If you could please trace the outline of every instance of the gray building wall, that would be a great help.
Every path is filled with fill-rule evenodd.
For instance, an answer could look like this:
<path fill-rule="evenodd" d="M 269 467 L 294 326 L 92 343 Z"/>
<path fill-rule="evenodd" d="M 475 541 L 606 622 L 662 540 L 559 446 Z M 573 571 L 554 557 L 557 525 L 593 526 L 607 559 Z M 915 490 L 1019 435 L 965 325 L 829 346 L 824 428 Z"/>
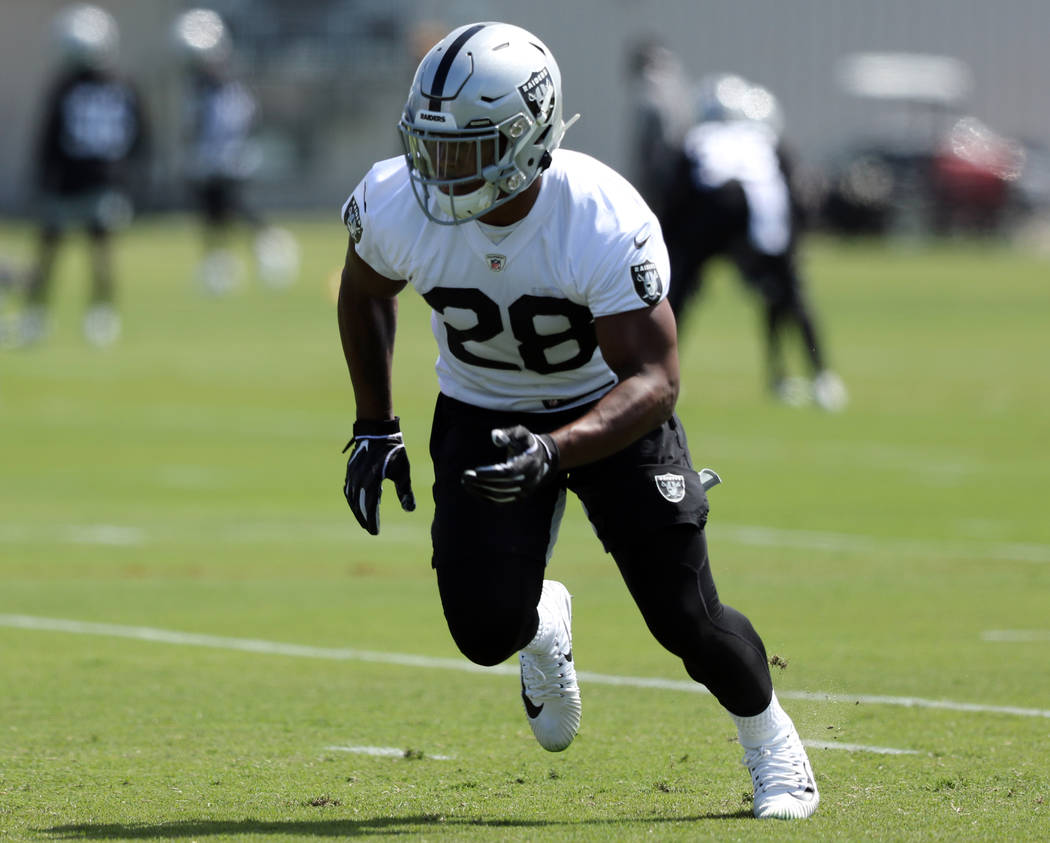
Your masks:
<path fill-rule="evenodd" d="M 955 56 L 971 67 L 974 83 L 964 109 L 1007 135 L 1050 146 L 1050 54 L 1045 45 L 1050 32 L 1050 3 L 1045 0 L 732 0 L 531 0 L 527 3 L 466 0 L 214 0 L 242 33 L 265 47 L 241 57 L 265 108 L 262 138 L 269 162 L 256 190 L 261 200 L 273 206 L 326 208 L 340 203 L 372 160 L 399 152 L 394 126 L 415 64 L 410 41 L 417 23 L 432 20 L 451 27 L 470 20 L 498 19 L 528 27 L 547 42 L 562 64 L 567 113 L 582 112 L 582 119 L 567 135 L 566 145 L 596 155 L 621 170 L 627 168 L 630 103 L 625 74 L 625 52 L 642 35 L 660 35 L 696 77 L 712 71 L 735 71 L 766 85 L 779 95 L 787 120 L 787 133 L 807 163 L 817 165 L 851 139 L 885 131 L 899 115 L 888 108 L 841 92 L 833 75 L 840 56 L 855 51 L 916 51 Z M 55 0 L 0 0 L 0 212 L 24 213 L 29 192 L 28 170 L 40 96 L 55 62 L 49 36 L 50 20 L 64 4 Z M 184 199 L 179 172 L 179 74 L 168 36 L 171 20 L 190 4 L 179 0 L 97 0 L 116 16 L 122 28 L 122 66 L 131 72 L 148 97 L 154 143 L 151 201 L 156 207 L 178 206 Z"/>

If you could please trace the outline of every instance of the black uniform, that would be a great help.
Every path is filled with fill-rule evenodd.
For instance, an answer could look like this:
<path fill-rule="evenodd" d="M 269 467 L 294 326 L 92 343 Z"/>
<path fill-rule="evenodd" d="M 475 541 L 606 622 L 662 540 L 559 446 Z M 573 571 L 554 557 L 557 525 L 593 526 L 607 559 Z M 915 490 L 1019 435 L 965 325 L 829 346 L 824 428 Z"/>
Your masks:
<path fill-rule="evenodd" d="M 257 108 L 254 98 L 244 84 L 224 76 L 221 71 L 203 70 L 193 74 L 188 107 L 190 113 L 188 176 L 205 220 L 209 225 L 217 226 L 231 222 L 238 217 L 255 226 L 263 224 L 260 216 L 245 202 L 242 191 L 245 182 L 255 169 L 258 162 L 251 141 Z"/>
<path fill-rule="evenodd" d="M 674 192 L 660 219 L 670 256 L 673 282 L 668 298 L 679 320 L 702 286 L 704 266 L 712 257 L 724 256 L 733 262 L 745 282 L 763 298 L 770 380 L 775 384 L 785 377 L 780 338 L 785 325 L 794 324 L 799 330 L 814 375 L 824 370 L 823 354 L 795 260 L 801 213 L 792 184 L 790 159 L 772 131 L 760 124 L 743 121 L 713 122 L 698 125 L 690 132 L 679 155 Z"/>
<path fill-rule="evenodd" d="M 145 147 L 145 121 L 140 98 L 133 86 L 110 71 L 95 67 L 74 67 L 60 76 L 48 94 L 37 156 L 37 183 L 45 203 L 45 227 L 62 228 L 71 223 L 87 224 L 94 230 L 109 230 L 116 222 L 105 201 L 107 196 L 128 193 L 132 178 L 132 165 L 140 159 Z"/>
<path fill-rule="evenodd" d="M 40 249 L 27 294 L 27 314 L 23 327 L 23 342 L 34 342 L 42 335 L 43 313 L 49 293 L 53 263 L 63 233 L 70 227 L 84 227 L 93 243 L 91 307 L 103 307 L 102 319 L 114 325 L 103 332 L 116 336 L 115 316 L 111 311 L 115 295 L 108 244 L 110 232 L 129 222 L 132 211 L 130 196 L 139 165 L 144 161 L 146 146 L 146 124 L 141 98 L 134 87 L 105 65 L 76 63 L 63 70 L 48 93 L 37 149 L 36 164 L 40 224 Z M 97 337 L 98 332 L 86 324 L 85 332 Z"/>

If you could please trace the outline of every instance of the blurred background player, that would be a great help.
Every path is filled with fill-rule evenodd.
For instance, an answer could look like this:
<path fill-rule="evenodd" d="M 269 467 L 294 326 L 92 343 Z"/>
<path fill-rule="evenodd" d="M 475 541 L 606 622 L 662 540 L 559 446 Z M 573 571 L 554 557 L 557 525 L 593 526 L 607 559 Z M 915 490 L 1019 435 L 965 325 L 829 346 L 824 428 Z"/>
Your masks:
<path fill-rule="evenodd" d="M 668 298 L 681 324 L 684 311 L 702 287 L 704 264 L 716 254 L 730 258 L 747 284 L 760 295 L 764 304 L 764 330 L 769 384 L 776 398 L 795 405 L 812 399 L 823 409 L 834 411 L 844 408 L 848 396 L 840 378 L 827 368 L 824 350 L 795 260 L 801 213 L 793 184 L 790 157 L 781 142 L 783 122 L 778 102 L 768 90 L 733 74 L 720 74 L 702 79 L 698 101 L 699 122 L 689 130 L 678 155 L 672 193 L 660 217 L 671 259 L 673 284 Z M 783 340 L 787 328 L 798 330 L 810 370 L 808 379 L 788 376 Z"/>
<path fill-rule="evenodd" d="M 0 253 L 0 348 L 3 348 L 14 342 L 17 337 L 10 320 L 9 307 L 13 300 L 16 293 L 20 292 L 25 281 L 24 272 L 11 260 Z"/>
<path fill-rule="evenodd" d="M 101 347 L 115 342 L 121 334 L 121 320 L 115 305 L 115 289 L 111 253 L 111 233 L 131 222 L 132 208 L 128 193 L 135 164 L 142 163 L 146 125 L 139 95 L 130 83 L 119 76 L 114 67 L 119 41 L 118 25 L 110 14 L 97 6 L 78 4 L 65 9 L 54 19 L 53 30 L 61 56 L 61 66 L 46 99 L 37 152 L 37 183 L 41 229 L 37 261 L 30 275 L 18 340 L 24 346 L 41 340 L 47 333 L 47 308 L 54 262 L 62 236 L 71 227 L 85 227 L 91 242 L 92 288 L 82 326 L 86 340 Z"/>
<path fill-rule="evenodd" d="M 633 89 L 634 109 L 632 119 L 630 179 L 649 205 L 658 215 L 663 211 L 672 181 L 677 174 L 675 167 L 686 134 L 692 123 L 692 88 L 678 57 L 657 36 L 640 40 L 631 50 L 628 57 L 628 76 Z"/>
<path fill-rule="evenodd" d="M 245 200 L 244 189 L 263 161 L 253 136 L 257 114 L 257 103 L 247 86 L 236 77 L 233 66 L 233 43 L 227 26 L 215 11 L 198 7 L 180 14 L 173 27 L 174 42 L 185 62 L 187 74 L 186 123 L 187 147 L 186 175 L 202 215 L 204 251 L 197 273 L 204 290 L 214 294 L 225 294 L 238 285 L 243 269 L 234 247 L 234 224 L 239 221 L 248 225 L 254 237 L 252 245 L 258 276 L 268 286 L 283 287 L 293 282 L 298 271 L 298 246 L 289 232 L 266 224 L 261 214 Z"/>

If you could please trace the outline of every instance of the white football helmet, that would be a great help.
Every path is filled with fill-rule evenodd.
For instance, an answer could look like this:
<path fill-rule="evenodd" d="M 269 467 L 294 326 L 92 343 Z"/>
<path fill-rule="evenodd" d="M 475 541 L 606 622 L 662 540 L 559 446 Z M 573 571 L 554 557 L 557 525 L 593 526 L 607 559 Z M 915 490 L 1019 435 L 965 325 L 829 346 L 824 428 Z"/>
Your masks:
<path fill-rule="evenodd" d="M 54 37 L 64 57 L 76 63 L 92 66 L 105 65 L 115 57 L 119 44 L 119 31 L 116 21 L 110 13 L 97 6 L 82 3 L 69 6 L 57 14 L 53 22 Z"/>
<path fill-rule="evenodd" d="M 226 26 L 219 14 L 208 8 L 193 8 L 179 15 L 172 26 L 172 39 L 176 47 L 188 60 L 206 65 L 221 64 L 229 58 L 232 51 L 232 43 Z"/>
<path fill-rule="evenodd" d="M 438 224 L 456 224 L 483 215 L 521 193 L 550 165 L 552 152 L 558 147 L 567 129 L 580 115 L 563 122 L 561 73 L 551 51 L 538 38 L 522 28 L 504 23 L 482 22 L 456 28 L 426 54 L 417 69 L 399 125 L 414 193 L 426 216 Z"/>
<path fill-rule="evenodd" d="M 736 74 L 722 73 L 704 77 L 699 84 L 697 103 L 699 122 L 711 122 L 750 121 L 764 124 L 779 136 L 783 130 L 783 117 L 778 100 L 767 88 L 751 82 Z"/>
<path fill-rule="evenodd" d="M 697 97 L 697 105 L 698 117 L 701 122 L 729 121 L 743 118 L 743 104 L 748 91 L 751 86 L 749 82 L 739 75 L 728 73 L 721 73 L 706 76 L 699 81 Z"/>
<path fill-rule="evenodd" d="M 778 137 L 784 132 L 784 117 L 778 99 L 770 90 L 760 84 L 753 84 L 745 94 L 742 106 L 744 118 L 763 124 L 773 131 Z"/>

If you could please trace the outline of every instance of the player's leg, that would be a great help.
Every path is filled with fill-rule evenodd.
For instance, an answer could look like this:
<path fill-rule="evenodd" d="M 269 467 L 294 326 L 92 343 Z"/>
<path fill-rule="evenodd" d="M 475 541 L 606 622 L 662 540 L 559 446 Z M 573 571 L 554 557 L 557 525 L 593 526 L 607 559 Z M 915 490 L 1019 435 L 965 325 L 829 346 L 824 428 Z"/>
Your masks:
<path fill-rule="evenodd" d="M 442 396 L 435 411 L 430 447 L 435 473 L 434 495 L 433 558 L 443 610 L 452 637 L 463 654 L 476 664 L 495 665 L 520 652 L 522 696 L 529 722 L 540 744 L 552 752 L 566 748 L 577 733 L 580 717 L 580 702 L 571 649 L 571 604 L 567 590 L 559 583 L 544 579 L 544 571 L 556 537 L 565 501 L 564 489 L 557 486 L 544 488 L 520 503 L 498 504 L 470 495 L 460 481 L 464 469 L 505 459 L 505 452 L 491 443 L 490 431 L 523 419 L 473 408 Z"/>
<path fill-rule="evenodd" d="M 797 326 L 812 373 L 816 374 L 824 369 L 824 359 L 822 343 L 817 330 L 812 306 L 804 292 L 801 279 L 798 274 L 793 254 L 789 252 L 783 255 L 775 256 L 771 259 L 770 272 L 777 279 L 780 289 L 780 307 L 788 314 L 788 318 Z"/>
<path fill-rule="evenodd" d="M 848 400 L 846 390 L 841 380 L 827 365 L 822 341 L 811 301 L 806 293 L 802 279 L 798 273 L 793 251 L 789 250 L 785 255 L 769 256 L 767 263 L 767 274 L 770 289 L 768 305 L 771 316 L 780 326 L 792 325 L 797 328 L 809 365 L 811 381 L 808 389 L 817 405 L 826 410 L 833 411 L 842 409 Z"/>
<path fill-rule="evenodd" d="M 88 232 L 91 254 L 92 286 L 90 298 L 91 304 L 101 304 L 112 305 L 115 300 L 115 292 L 110 231 L 98 223 L 89 225 Z"/>
<path fill-rule="evenodd" d="M 60 227 L 52 225 L 45 225 L 41 228 L 38 239 L 37 256 L 35 265 L 31 273 L 26 293 L 26 300 L 29 305 L 46 306 L 50 293 L 52 276 L 55 258 L 63 236 L 63 231 Z"/>
<path fill-rule="evenodd" d="M 706 496 L 691 463 L 685 436 L 676 418 L 572 482 L 579 492 L 600 539 L 613 556 L 650 630 L 664 647 L 682 659 L 689 676 L 705 685 L 725 708 L 737 726 L 755 788 L 754 813 L 760 817 L 806 817 L 814 811 L 819 798 L 809 762 L 790 717 L 781 708 L 773 690 L 763 642 L 746 616 L 720 601 L 711 571 L 704 531 L 708 509 Z"/>
<path fill-rule="evenodd" d="M 710 567 L 704 530 L 695 524 L 673 524 L 625 539 L 613 552 L 624 579 L 651 632 L 662 645 L 681 659 L 690 677 L 706 686 L 727 710 L 743 716 L 759 714 L 770 702 L 772 686 L 763 642 L 746 616 L 720 601 Z"/>
<path fill-rule="evenodd" d="M 34 344 L 44 339 L 48 331 L 47 309 L 51 291 L 54 262 L 64 235 L 63 227 L 56 222 L 45 218 L 38 235 L 36 260 L 28 276 L 23 307 L 19 317 L 16 343 L 25 346 Z"/>
<path fill-rule="evenodd" d="M 660 643 L 683 660 L 691 677 L 704 684 L 728 709 L 743 714 L 756 714 L 769 704 L 771 684 L 763 643 L 745 616 L 720 602 L 709 565 L 704 531 L 708 509 L 707 497 L 689 457 L 685 434 L 677 417 L 673 418 L 618 454 L 570 474 L 570 485 L 579 495 L 606 550 L 611 553 L 648 626 Z"/>
<path fill-rule="evenodd" d="M 237 287 L 243 274 L 243 266 L 232 246 L 232 230 L 234 219 L 234 205 L 228 180 L 220 178 L 209 178 L 195 185 L 202 227 L 203 253 L 197 271 L 197 279 L 204 291 L 213 295 L 225 295 Z"/>
<path fill-rule="evenodd" d="M 747 617 L 719 600 L 710 568 L 704 531 L 694 525 L 674 525 L 621 548 L 614 556 L 651 632 L 668 650 L 681 657 L 690 677 L 706 686 L 726 710 L 737 727 L 740 744 L 744 749 L 743 762 L 751 773 L 754 790 L 753 810 L 756 817 L 790 819 L 809 817 L 817 807 L 819 796 L 809 760 L 791 718 L 783 711 L 772 687 L 763 643 Z"/>
<path fill-rule="evenodd" d="M 748 242 L 733 257 L 741 276 L 758 295 L 762 306 L 761 317 L 764 341 L 767 382 L 771 391 L 779 400 L 792 405 L 802 405 L 810 400 L 810 385 L 808 379 L 789 376 L 785 350 L 785 337 L 789 328 L 797 328 L 807 357 L 810 361 L 821 356 L 821 349 L 810 317 L 799 297 L 798 281 L 790 254 L 771 255 L 758 251 Z"/>
<path fill-rule="evenodd" d="M 491 443 L 490 430 L 503 426 L 496 415 L 441 396 L 438 400 L 431 431 L 430 449 L 435 475 L 434 489 L 435 513 L 432 527 L 433 561 L 444 613 L 454 640 L 465 656 L 477 664 L 492 665 L 502 662 L 528 643 L 537 630 L 536 606 L 539 600 L 548 552 L 553 542 L 558 491 L 549 488 L 519 504 L 497 504 L 470 494 L 460 482 L 464 469 L 502 460 L 505 452 Z"/>
<path fill-rule="evenodd" d="M 112 260 L 111 232 L 107 226 L 97 219 L 88 225 L 88 235 L 90 244 L 92 273 L 92 288 L 82 327 L 84 335 L 88 342 L 99 347 L 110 345 L 119 338 L 121 331 L 121 320 L 115 305 L 115 284 Z"/>

